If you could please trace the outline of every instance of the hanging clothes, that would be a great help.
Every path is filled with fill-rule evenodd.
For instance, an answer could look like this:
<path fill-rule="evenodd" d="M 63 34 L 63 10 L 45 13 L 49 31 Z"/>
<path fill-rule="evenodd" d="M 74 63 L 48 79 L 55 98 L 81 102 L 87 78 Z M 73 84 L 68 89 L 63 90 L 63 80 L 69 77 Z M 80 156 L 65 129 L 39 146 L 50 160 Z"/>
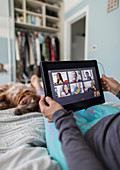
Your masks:
<path fill-rule="evenodd" d="M 55 61 L 55 56 L 54 49 L 53 42 L 51 42 L 51 61 Z"/>
<path fill-rule="evenodd" d="M 43 50 L 43 46 L 42 48 L 44 41 L 44 36 L 40 33 L 38 33 L 39 42 L 40 46 L 40 53 L 41 61 L 44 61 Z"/>
<path fill-rule="evenodd" d="M 37 64 L 39 67 L 41 59 L 40 49 L 40 45 L 39 41 L 38 34 L 36 34 L 36 47 L 37 59 Z"/>
<path fill-rule="evenodd" d="M 18 44 L 17 35 L 15 38 L 15 42 L 16 54 L 16 61 L 20 61 L 20 53 Z"/>
<path fill-rule="evenodd" d="M 16 60 L 17 76 L 17 80 L 20 81 L 25 78 L 29 78 L 34 74 L 38 74 L 36 75 L 40 76 L 40 62 L 43 61 L 55 61 L 60 59 L 60 47 L 59 39 L 56 37 L 52 35 L 47 35 L 46 33 L 30 32 L 28 32 L 23 30 L 21 31 L 16 31 L 16 39 L 15 43 L 16 51 Z"/>
<path fill-rule="evenodd" d="M 47 60 L 50 61 L 51 61 L 51 49 L 50 48 L 51 40 L 49 36 L 46 38 L 47 48 Z"/>
<path fill-rule="evenodd" d="M 30 55 L 29 63 L 30 65 L 34 65 L 35 64 L 34 55 L 33 51 L 32 44 L 30 36 L 28 36 L 28 40 L 30 52 L 29 56 Z"/>
<path fill-rule="evenodd" d="M 56 48 L 56 56 L 55 60 L 58 61 L 60 60 L 60 45 L 59 40 L 56 36 L 55 38 L 55 42 Z"/>

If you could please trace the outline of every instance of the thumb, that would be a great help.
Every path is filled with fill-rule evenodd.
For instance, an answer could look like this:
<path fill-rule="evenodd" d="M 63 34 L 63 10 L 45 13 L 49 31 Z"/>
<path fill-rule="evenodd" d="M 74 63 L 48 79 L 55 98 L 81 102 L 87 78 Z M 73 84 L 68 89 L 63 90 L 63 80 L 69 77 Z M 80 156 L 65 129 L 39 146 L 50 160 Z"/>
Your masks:
<path fill-rule="evenodd" d="M 46 101 L 50 106 L 51 102 L 53 102 L 52 98 L 51 98 L 47 96 L 46 99 Z"/>
<path fill-rule="evenodd" d="M 107 76 L 103 74 L 102 77 L 103 80 L 107 80 L 109 78 L 105 77 Z"/>
<path fill-rule="evenodd" d="M 48 122 L 51 123 L 52 121 L 53 120 L 49 120 L 48 118 Z"/>

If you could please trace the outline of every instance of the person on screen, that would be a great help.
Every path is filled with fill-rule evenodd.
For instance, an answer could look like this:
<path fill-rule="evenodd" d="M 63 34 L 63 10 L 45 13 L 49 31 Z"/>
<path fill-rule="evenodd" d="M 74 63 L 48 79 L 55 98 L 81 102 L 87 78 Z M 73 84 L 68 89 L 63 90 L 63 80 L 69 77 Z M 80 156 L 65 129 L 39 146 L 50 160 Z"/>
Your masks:
<path fill-rule="evenodd" d="M 72 111 L 67 111 L 58 103 L 54 101 L 49 97 L 47 97 L 43 96 L 40 101 L 39 104 L 40 109 L 44 117 L 45 116 L 50 121 L 54 121 L 55 125 L 59 132 L 59 139 L 61 143 L 63 152 L 66 159 L 67 164 L 69 170 L 77 170 L 81 169 L 88 170 L 105 170 L 107 169 L 112 170 L 114 169 L 119 170 L 120 168 L 119 157 L 120 159 L 120 112 L 115 114 L 110 115 L 106 115 L 103 119 L 103 116 L 99 121 L 95 123 L 93 127 L 88 130 L 86 135 L 84 136 L 83 136 L 81 131 L 77 125 L 75 119 L 74 119 Z M 118 97 L 120 100 L 120 85 L 118 82 L 111 78 L 109 78 L 104 75 L 103 75 L 101 80 L 103 88 L 103 90 L 108 91 L 112 93 Z M 48 105 L 45 105 L 47 101 Z"/>
<path fill-rule="evenodd" d="M 77 76 L 77 72 L 75 71 L 73 71 L 72 74 L 72 82 L 78 82 Z"/>
<path fill-rule="evenodd" d="M 85 72 L 87 80 L 91 80 L 91 76 L 90 76 L 88 71 Z"/>
<path fill-rule="evenodd" d="M 64 85 L 63 86 L 63 90 L 61 94 L 61 97 L 69 96 L 70 94 L 69 86 L 66 84 Z"/>
<path fill-rule="evenodd" d="M 57 73 L 56 77 L 57 75 L 57 83 L 56 81 L 55 85 L 58 84 L 63 84 L 63 79 L 61 73 Z"/>
<path fill-rule="evenodd" d="M 81 74 L 79 70 L 78 73 L 78 82 L 81 82 L 82 81 L 81 76 Z"/>
<path fill-rule="evenodd" d="M 96 89 L 95 84 L 92 80 L 91 85 L 88 89 L 88 92 L 93 91 L 97 90 Z"/>
<path fill-rule="evenodd" d="M 82 93 L 82 91 L 81 84 L 79 82 L 78 84 L 76 83 L 73 91 L 72 94 L 77 94 Z"/>
<path fill-rule="evenodd" d="M 57 87 L 54 88 L 55 92 L 55 96 L 58 97 L 58 91 Z"/>

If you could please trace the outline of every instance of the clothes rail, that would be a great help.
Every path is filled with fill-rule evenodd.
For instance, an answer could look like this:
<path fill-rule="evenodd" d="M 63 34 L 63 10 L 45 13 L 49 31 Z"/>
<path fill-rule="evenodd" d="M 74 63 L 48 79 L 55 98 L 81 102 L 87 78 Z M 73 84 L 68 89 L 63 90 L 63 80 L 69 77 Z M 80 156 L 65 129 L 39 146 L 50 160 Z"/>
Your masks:
<path fill-rule="evenodd" d="M 16 28 L 15 31 L 21 31 L 29 33 L 34 33 L 35 32 L 43 34 L 41 35 L 45 35 L 48 36 L 46 35 L 51 36 L 56 36 L 56 34 L 54 33 L 44 32 L 32 30 L 29 30 L 21 28 Z"/>

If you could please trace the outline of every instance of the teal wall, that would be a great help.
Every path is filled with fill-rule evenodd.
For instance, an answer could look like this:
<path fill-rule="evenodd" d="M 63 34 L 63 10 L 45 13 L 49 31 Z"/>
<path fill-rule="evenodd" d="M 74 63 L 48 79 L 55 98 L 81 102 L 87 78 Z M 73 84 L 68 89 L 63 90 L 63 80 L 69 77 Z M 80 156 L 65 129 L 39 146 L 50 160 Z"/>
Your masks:
<path fill-rule="evenodd" d="M 0 0 L 0 63 L 6 64 L 7 63 L 8 65 L 8 43 L 7 34 L 7 30 L 6 26 L 7 24 L 8 10 L 8 0 Z M 6 30 L 6 35 L 3 36 L 2 33 L 4 27 L 5 30 L 4 31 Z M 5 19 L 4 23 L 2 23 L 2 20 Z M 2 26 L 2 30 L 1 28 Z M 1 36 L 2 34 L 2 38 Z"/>
<path fill-rule="evenodd" d="M 74 14 L 83 8 L 88 5 L 89 7 L 89 14 L 88 33 L 88 47 L 90 47 L 95 44 L 97 47 L 95 51 L 88 51 L 88 59 L 95 59 L 100 62 L 101 62 L 105 69 L 105 72 L 107 76 L 109 76 L 113 77 L 120 82 L 120 0 L 119 3 L 119 7 L 116 9 L 108 13 L 106 12 L 107 6 L 107 0 L 84 0 L 79 4 L 65 14 L 65 20 L 66 20 Z M 105 97 L 106 101 L 113 102 L 119 102 L 119 101 L 116 97 L 111 94 L 106 92 Z"/>
<path fill-rule="evenodd" d="M 6 38 L 1 38 L 0 36 L 0 63 L 4 64 L 8 63 L 6 64 L 10 63 L 8 61 L 8 39 Z"/>

